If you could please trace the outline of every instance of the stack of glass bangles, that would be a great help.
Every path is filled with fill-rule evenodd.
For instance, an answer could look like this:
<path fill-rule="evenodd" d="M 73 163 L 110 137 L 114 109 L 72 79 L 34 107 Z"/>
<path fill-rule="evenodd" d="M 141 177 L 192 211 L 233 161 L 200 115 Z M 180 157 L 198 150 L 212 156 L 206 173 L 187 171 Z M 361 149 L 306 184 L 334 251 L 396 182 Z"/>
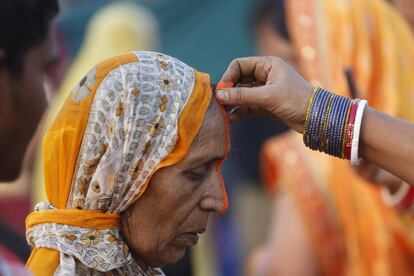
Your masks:
<path fill-rule="evenodd" d="M 336 95 L 319 87 L 316 87 L 309 103 L 304 127 L 303 138 L 305 145 L 313 150 L 318 150 L 339 158 L 351 160 L 352 165 L 359 165 L 358 149 L 361 124 L 364 110 L 367 104 L 367 100 L 361 100 L 357 99 L 353 100 L 345 97 Z"/>

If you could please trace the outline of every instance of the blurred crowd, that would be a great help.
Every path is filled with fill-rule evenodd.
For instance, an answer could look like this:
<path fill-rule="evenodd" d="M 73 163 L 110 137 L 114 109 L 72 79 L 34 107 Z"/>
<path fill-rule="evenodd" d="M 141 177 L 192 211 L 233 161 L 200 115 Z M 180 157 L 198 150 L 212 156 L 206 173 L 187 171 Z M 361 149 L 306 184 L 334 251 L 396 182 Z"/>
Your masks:
<path fill-rule="evenodd" d="M 350 96 L 369 99 L 372 105 L 384 112 L 414 121 L 414 2 L 409 0 L 212 0 L 208 1 L 194 0 L 142 0 L 130 1 L 62 0 L 56 23 L 57 60 L 46 72 L 45 84 L 48 106 L 25 154 L 23 167 L 18 178 L 11 183 L 0 185 L 0 254 L 17 263 L 24 265 L 31 251 L 25 239 L 25 219 L 36 203 L 45 200 L 41 148 L 43 134 L 56 116 L 70 91 L 95 64 L 107 58 L 133 50 L 146 50 L 166 53 L 210 74 L 213 82 L 217 82 L 231 60 L 237 57 L 255 55 L 280 57 L 314 83 Z M 408 275 L 401 260 L 414 255 L 407 244 L 412 243 L 414 199 L 406 199 L 412 188 L 397 178 L 370 164 L 363 164 L 357 170 L 340 161 L 314 154 L 303 146 L 298 135 L 290 132 L 287 127 L 276 121 L 260 118 L 253 118 L 231 126 L 232 151 L 222 169 L 229 196 L 230 210 L 223 216 L 215 216 L 210 227 L 198 246 L 188 251 L 183 259 L 177 263 L 164 268 L 165 275 L 344 275 L 345 270 L 351 275 Z M 387 238 L 398 235 L 399 244 L 387 245 Z M 358 95 L 352 95 L 349 78 L 356 86 Z"/>

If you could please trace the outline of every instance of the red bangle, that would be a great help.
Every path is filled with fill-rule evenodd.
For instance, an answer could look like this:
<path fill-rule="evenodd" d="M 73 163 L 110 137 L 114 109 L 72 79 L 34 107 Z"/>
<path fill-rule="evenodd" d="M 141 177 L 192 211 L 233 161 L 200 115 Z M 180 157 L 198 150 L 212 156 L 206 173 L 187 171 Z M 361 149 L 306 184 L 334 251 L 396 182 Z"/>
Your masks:
<path fill-rule="evenodd" d="M 352 142 L 354 133 L 354 125 L 358 108 L 359 101 L 355 99 L 352 103 L 349 116 L 350 116 L 348 122 L 346 133 L 345 142 L 345 147 L 344 151 L 345 155 L 345 158 L 349 160 L 351 157 Z"/>
<path fill-rule="evenodd" d="M 405 210 L 410 208 L 413 204 L 414 200 L 414 188 L 412 187 L 410 187 L 407 193 L 401 201 L 400 201 L 396 207 L 401 210 Z"/>

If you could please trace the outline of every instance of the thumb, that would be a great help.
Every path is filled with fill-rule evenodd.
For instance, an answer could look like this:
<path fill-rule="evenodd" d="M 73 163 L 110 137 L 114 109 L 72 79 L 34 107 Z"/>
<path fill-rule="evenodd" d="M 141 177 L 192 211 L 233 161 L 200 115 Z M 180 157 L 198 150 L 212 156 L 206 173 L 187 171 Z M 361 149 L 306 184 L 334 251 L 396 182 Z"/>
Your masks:
<path fill-rule="evenodd" d="M 268 97 L 269 91 L 269 87 L 263 86 L 258 87 L 238 87 L 218 90 L 216 94 L 217 99 L 223 104 L 228 105 L 253 105 L 264 106 L 270 97 Z"/>

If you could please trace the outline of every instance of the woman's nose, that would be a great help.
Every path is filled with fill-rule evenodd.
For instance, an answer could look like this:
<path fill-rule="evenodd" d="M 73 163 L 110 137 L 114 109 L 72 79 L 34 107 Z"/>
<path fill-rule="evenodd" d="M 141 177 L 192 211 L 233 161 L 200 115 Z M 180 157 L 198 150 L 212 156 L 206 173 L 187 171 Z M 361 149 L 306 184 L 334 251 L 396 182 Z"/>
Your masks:
<path fill-rule="evenodd" d="M 205 183 L 205 189 L 203 198 L 200 203 L 200 207 L 204 210 L 212 212 L 217 212 L 223 214 L 225 213 L 228 207 L 228 199 L 224 183 L 222 178 L 221 173 L 218 167 L 211 175 L 208 179 L 208 183 Z"/>

